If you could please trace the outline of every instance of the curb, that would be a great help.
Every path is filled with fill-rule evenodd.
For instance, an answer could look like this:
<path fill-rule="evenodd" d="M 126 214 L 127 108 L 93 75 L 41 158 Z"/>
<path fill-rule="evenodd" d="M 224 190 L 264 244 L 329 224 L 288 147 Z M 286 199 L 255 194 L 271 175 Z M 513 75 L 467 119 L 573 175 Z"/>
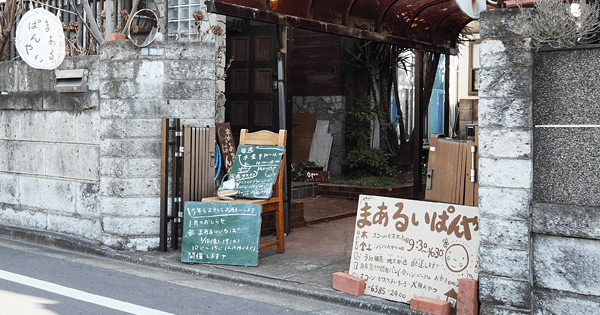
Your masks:
<path fill-rule="evenodd" d="M 409 305 L 364 295 L 359 297 L 355 297 L 335 290 L 294 281 L 274 278 L 220 268 L 216 265 L 210 265 L 194 264 L 195 268 L 189 268 L 185 263 L 174 263 L 150 257 L 142 252 L 134 252 L 118 251 L 88 240 L 65 234 L 9 225 L 0 224 L 0 237 L 32 243 L 44 246 L 49 246 L 65 250 L 70 250 L 150 267 L 188 274 L 214 280 L 225 281 L 240 284 L 287 294 L 296 295 L 343 306 L 384 313 L 397 314 L 418 315 L 423 313 L 411 310 Z"/>

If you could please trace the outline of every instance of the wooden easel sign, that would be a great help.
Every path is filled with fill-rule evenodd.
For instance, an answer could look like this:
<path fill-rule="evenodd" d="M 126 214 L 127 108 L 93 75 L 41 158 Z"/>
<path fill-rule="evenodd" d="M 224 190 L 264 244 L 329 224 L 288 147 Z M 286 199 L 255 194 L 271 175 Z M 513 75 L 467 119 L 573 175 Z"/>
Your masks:
<path fill-rule="evenodd" d="M 366 280 L 365 294 L 371 295 L 408 304 L 413 297 L 424 297 L 456 303 L 459 279 L 465 278 L 478 280 L 479 262 L 478 254 L 479 242 L 479 212 L 477 207 L 473 207 L 375 196 L 360 195 L 359 201 L 350 269 L 350 274 Z"/>
<path fill-rule="evenodd" d="M 232 167 L 231 172 L 235 179 L 239 197 L 263 199 L 269 199 L 273 192 L 273 186 L 276 180 L 280 170 L 283 156 L 285 152 L 285 147 L 281 146 L 255 145 L 239 145 L 235 160 Z"/>
<path fill-rule="evenodd" d="M 195 202 L 191 201 L 185 203 L 182 243 L 182 262 L 205 263 L 231 265 L 257 266 L 258 260 L 259 239 L 261 223 L 261 212 L 262 208 L 261 204 L 239 203 L 204 202 Z"/>

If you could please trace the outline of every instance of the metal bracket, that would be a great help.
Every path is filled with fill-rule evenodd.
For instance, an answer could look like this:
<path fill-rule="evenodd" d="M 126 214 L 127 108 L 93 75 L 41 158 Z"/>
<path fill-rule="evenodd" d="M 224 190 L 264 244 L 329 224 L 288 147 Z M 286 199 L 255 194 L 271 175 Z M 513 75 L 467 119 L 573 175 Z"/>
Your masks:
<path fill-rule="evenodd" d="M 175 134 L 176 137 L 179 137 L 183 136 L 183 132 L 181 131 L 176 131 Z"/>
<path fill-rule="evenodd" d="M 182 202 L 182 198 L 180 197 L 175 197 L 174 199 L 173 197 L 173 202 Z"/>
<path fill-rule="evenodd" d="M 472 160 L 472 167 L 470 175 L 470 181 L 473 183 L 477 182 L 476 181 L 476 168 L 475 164 L 476 158 L 476 153 L 477 147 L 475 146 L 471 146 Z"/>
<path fill-rule="evenodd" d="M 181 211 L 178 212 L 178 217 L 181 218 L 185 217 L 184 216 L 184 213 Z"/>
<path fill-rule="evenodd" d="M 182 153 L 178 152 L 175 152 L 174 156 L 175 154 L 175 157 L 182 157 Z"/>
<path fill-rule="evenodd" d="M 210 167 L 214 167 L 216 163 L 216 156 L 214 151 L 210 151 Z"/>
<path fill-rule="evenodd" d="M 432 182 L 433 170 L 433 166 L 429 166 L 427 170 L 426 188 L 427 190 L 431 190 L 432 188 Z"/>

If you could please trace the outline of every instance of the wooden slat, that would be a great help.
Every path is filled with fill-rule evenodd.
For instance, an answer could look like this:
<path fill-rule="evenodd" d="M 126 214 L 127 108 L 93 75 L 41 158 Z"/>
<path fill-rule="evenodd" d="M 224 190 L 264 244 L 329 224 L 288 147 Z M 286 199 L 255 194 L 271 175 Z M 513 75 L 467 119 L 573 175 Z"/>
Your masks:
<path fill-rule="evenodd" d="M 273 145 L 274 142 L 278 146 L 280 142 L 280 136 L 278 133 L 274 133 L 270 131 L 265 130 L 259 131 L 252 133 L 248 133 L 248 129 L 242 129 L 240 135 L 240 139 L 239 144 L 260 145 Z"/>
<path fill-rule="evenodd" d="M 192 138 L 191 128 L 188 126 L 184 126 L 183 131 L 184 146 L 183 163 L 183 168 L 184 172 L 183 173 L 183 201 L 190 201 L 191 184 L 190 171 L 192 166 L 191 161 L 191 148 Z"/>
<path fill-rule="evenodd" d="M 208 166 L 207 191 L 205 196 L 210 196 L 214 195 L 214 186 L 215 168 L 209 164 Z M 216 156 L 216 128 L 213 124 L 209 127 L 208 144 L 208 152 L 213 152 L 214 156 Z M 209 153 L 209 162 L 211 158 Z"/>
<path fill-rule="evenodd" d="M 183 144 L 181 137 L 174 136 L 175 144 L 172 148 L 171 158 L 173 162 L 172 175 L 172 198 L 181 197 L 181 188 L 180 179 L 182 178 L 181 169 L 182 171 L 183 158 L 174 156 L 178 152 Z M 171 226 L 171 249 L 178 249 L 179 229 L 179 224 L 173 220 Z M 184 202 L 172 202 L 172 216 L 177 217 L 179 213 L 183 213 L 184 209 Z M 180 120 L 178 118 L 174 120 L 174 128 L 175 132 L 182 132 Z"/>
<path fill-rule="evenodd" d="M 161 172 L 160 195 L 160 228 L 159 247 L 159 251 L 163 252 L 167 252 L 167 238 L 168 216 L 168 152 L 169 144 L 168 146 L 169 138 L 169 119 L 163 117 L 161 127 Z"/>
<path fill-rule="evenodd" d="M 209 149 L 208 136 L 208 128 L 201 128 L 201 143 L 198 145 L 201 149 L 202 154 L 201 155 L 201 172 L 200 179 L 201 193 L 198 200 L 201 200 L 202 197 L 208 195 L 208 183 L 209 179 L 208 177 L 210 153 Z"/>
<path fill-rule="evenodd" d="M 465 173 L 464 172 L 466 168 L 466 164 L 468 156 L 467 155 L 467 146 L 466 142 L 460 142 L 460 151 L 462 156 L 460 160 L 461 160 L 461 167 L 460 172 L 456 175 L 459 177 L 460 181 L 460 185 L 458 186 L 459 190 L 459 200 L 458 204 L 461 205 L 465 204 L 464 203 L 465 185 L 465 177 L 461 175 Z"/>

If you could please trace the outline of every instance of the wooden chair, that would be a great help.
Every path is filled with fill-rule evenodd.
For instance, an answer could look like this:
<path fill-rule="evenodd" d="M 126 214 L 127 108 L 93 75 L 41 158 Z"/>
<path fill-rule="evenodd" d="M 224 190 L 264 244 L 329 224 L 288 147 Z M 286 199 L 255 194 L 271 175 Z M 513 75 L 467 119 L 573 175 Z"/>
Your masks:
<path fill-rule="evenodd" d="M 272 197 L 268 199 L 248 199 L 224 200 L 214 197 L 203 198 L 202 202 L 219 202 L 262 204 L 262 213 L 272 212 L 275 211 L 276 223 L 276 234 L 277 240 L 259 246 L 259 250 L 265 248 L 273 246 L 277 246 L 277 253 L 284 253 L 285 249 L 284 240 L 284 226 L 283 203 L 283 194 L 282 190 L 285 159 L 285 152 L 282 161 L 276 181 L 274 185 L 274 191 Z M 286 130 L 280 130 L 278 134 L 266 130 L 249 133 L 247 129 L 242 129 L 240 133 L 239 145 L 263 145 L 286 146 Z"/>

